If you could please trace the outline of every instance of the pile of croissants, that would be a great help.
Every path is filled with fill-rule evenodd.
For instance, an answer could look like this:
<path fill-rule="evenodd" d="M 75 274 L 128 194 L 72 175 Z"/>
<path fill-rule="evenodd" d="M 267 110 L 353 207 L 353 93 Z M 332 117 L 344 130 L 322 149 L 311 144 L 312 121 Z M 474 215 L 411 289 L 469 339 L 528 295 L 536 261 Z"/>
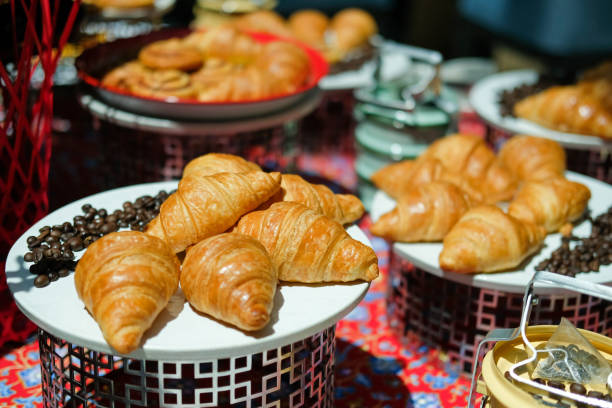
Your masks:
<path fill-rule="evenodd" d="M 196 310 L 247 331 L 260 330 L 269 322 L 278 281 L 309 283 L 327 282 L 370 281 L 379 276 L 377 257 L 371 248 L 350 237 L 342 225 L 360 219 L 364 211 L 361 201 L 353 195 L 334 194 L 327 186 L 309 183 L 297 175 L 264 172 L 255 164 L 233 155 L 212 153 L 194 159 L 185 168 L 177 189 L 161 206 L 159 215 L 151 221 L 144 232 L 122 231 L 106 235 L 89 246 L 77 265 L 74 279 L 78 295 L 100 327 L 105 340 L 120 353 L 129 353 L 139 346 L 142 336 L 165 307 L 180 285 L 188 302 Z M 182 264 L 177 255 L 184 253 Z"/>
<path fill-rule="evenodd" d="M 582 78 L 576 84 L 552 87 L 519 101 L 512 110 L 515 116 L 526 119 L 546 127 L 566 132 L 571 132 L 597 136 L 605 138 L 612 138 L 612 61 L 607 61 L 585 72 Z"/>
<path fill-rule="evenodd" d="M 580 218 L 585 210 L 591 194 L 585 185 L 565 179 L 566 161 L 565 152 L 559 144 L 551 140 L 524 135 L 516 135 L 504 143 L 497 156 L 478 135 L 455 134 L 436 140 L 417 160 L 407 160 L 389 165 L 376 172 L 371 178 L 375 185 L 396 200 L 396 206 L 392 211 L 382 215 L 371 227 L 372 234 L 394 241 L 405 242 L 444 242 L 438 263 L 442 269 L 462 273 L 494 272 L 514 268 L 539 249 L 547 234 L 559 231 L 566 234 L 571 232 L 572 222 Z M 499 204 L 510 201 L 505 212 Z"/>

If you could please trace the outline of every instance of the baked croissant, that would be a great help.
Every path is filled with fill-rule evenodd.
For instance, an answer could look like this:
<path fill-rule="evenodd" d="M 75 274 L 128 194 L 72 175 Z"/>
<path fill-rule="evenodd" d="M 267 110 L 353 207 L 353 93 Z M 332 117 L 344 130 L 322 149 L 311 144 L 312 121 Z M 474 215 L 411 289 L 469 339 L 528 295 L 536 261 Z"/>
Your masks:
<path fill-rule="evenodd" d="M 543 180 L 553 177 L 563 176 L 566 169 L 566 156 L 563 147 L 555 141 L 548 139 L 525 135 L 516 135 L 507 141 L 501 148 L 498 155 L 499 159 L 503 164 L 507 168 L 520 180 Z"/>
<path fill-rule="evenodd" d="M 175 253 L 181 252 L 190 245 L 194 244 L 208 237 L 224 232 L 235 224 L 242 215 L 253 210 L 266 201 L 280 189 L 280 173 L 267 173 L 258 171 L 246 173 L 218 173 L 213 175 L 201 177 L 195 173 L 182 178 L 175 193 L 171 194 L 161 207 L 159 215 L 148 224 L 145 232 L 158 237 L 167 242 Z"/>
<path fill-rule="evenodd" d="M 186 298 L 193 307 L 218 319 L 236 326 L 241 329 L 250 331 L 262 329 L 269 321 L 277 284 L 277 272 L 268 253 L 261 243 L 251 237 L 235 233 L 225 233 L 208 238 L 189 248 L 183 262 L 180 283 Z"/>
<path fill-rule="evenodd" d="M 459 187 L 467 193 L 475 201 L 483 201 L 484 197 L 483 193 L 473 185 L 471 181 L 463 177 L 458 173 L 453 173 L 447 170 L 439 160 L 433 157 L 427 157 L 423 156 L 414 161 L 408 160 L 386 166 L 379 170 L 371 176 L 371 179 L 376 186 L 394 198 L 398 199 L 404 195 L 409 194 L 412 189 L 416 186 L 427 184 L 436 181 L 445 181 L 453 184 Z"/>
<path fill-rule="evenodd" d="M 531 223 L 524 223 L 505 213 L 497 207 L 492 205 L 485 205 L 476 207 L 468 211 L 455 225 L 444 238 L 442 251 L 439 257 L 440 267 L 445 270 L 462 273 L 491 272 L 503 270 L 515 267 L 539 248 L 546 235 L 545 229 L 541 226 Z"/>
<path fill-rule="evenodd" d="M 237 173 L 243 173 L 263 170 L 256 164 L 246 160 L 239 156 L 222 153 L 209 153 L 193 159 L 183 168 L 183 177 L 193 173 L 196 173 L 201 176 L 206 176 L 222 172 Z"/>
<path fill-rule="evenodd" d="M 515 116 L 526 119 L 546 127 L 566 132 L 571 132 L 612 138 L 612 114 L 599 97 L 593 94 L 593 88 L 583 87 L 579 85 L 570 86 L 555 86 L 519 101 L 514 107 Z"/>
<path fill-rule="evenodd" d="M 510 199 L 516 190 L 517 181 L 510 171 L 503 166 L 496 158 L 495 154 L 485 143 L 480 136 L 466 134 L 456 134 L 447 136 L 432 143 L 419 159 L 434 158 L 439 160 L 449 173 L 458 175 L 479 186 L 485 202 L 492 203 Z"/>
<path fill-rule="evenodd" d="M 137 231 L 124 231 L 108 234 L 90 245 L 78 263 L 74 277 L 77 294 L 100 327 L 104 337 L 111 347 L 123 354 L 130 353 L 138 347 L 143 334 L 152 324 L 158 314 L 164 309 L 173 293 L 178 289 L 180 264 L 176 256 L 162 240 Z"/>
<path fill-rule="evenodd" d="M 362 280 L 370 281 L 378 277 L 377 257 L 373 250 L 360 242 L 351 238 L 340 224 L 298 203 L 290 202 L 280 202 L 271 205 L 268 209 L 249 213 L 240 219 L 234 231 L 251 236 L 261 242 L 271 255 L 274 264 L 277 268 L 280 280 L 307 283 Z"/>
<path fill-rule="evenodd" d="M 547 232 L 556 232 L 565 224 L 576 220 L 583 214 L 590 198 L 590 190 L 582 184 L 570 181 L 561 177 L 539 181 L 529 181 L 524 184 L 508 208 L 508 213 L 521 221 L 535 223 L 544 227 Z"/>
<path fill-rule="evenodd" d="M 410 175 L 413 169 L 415 162 L 414 160 L 405 160 L 387 165 L 381 168 L 371 175 L 370 179 L 375 186 L 389 195 L 394 198 L 399 198 L 401 195 L 410 190 L 411 186 L 407 180 L 408 175 Z"/>
<path fill-rule="evenodd" d="M 334 194 L 333 191 L 323 184 L 311 184 L 298 175 L 288 174 L 283 174 L 281 180 L 281 190 L 270 201 L 272 202 L 285 201 L 297 202 L 342 224 L 352 223 L 360 218 L 365 211 L 363 204 L 356 196 L 349 194 Z"/>
<path fill-rule="evenodd" d="M 371 232 L 375 235 L 391 240 L 402 242 L 440 241 L 460 218 L 466 212 L 474 205 L 473 200 L 463 191 L 451 183 L 439 181 L 417 186 L 410 192 L 399 199 L 395 208 L 390 212 L 382 215 L 371 227 Z"/>

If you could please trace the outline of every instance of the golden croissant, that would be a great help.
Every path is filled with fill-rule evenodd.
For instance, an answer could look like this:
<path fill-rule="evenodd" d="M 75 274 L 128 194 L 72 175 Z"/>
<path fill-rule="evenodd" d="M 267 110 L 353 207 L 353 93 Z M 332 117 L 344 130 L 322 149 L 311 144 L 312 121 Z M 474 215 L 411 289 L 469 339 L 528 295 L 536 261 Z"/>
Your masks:
<path fill-rule="evenodd" d="M 241 329 L 250 331 L 262 329 L 269 321 L 274 299 L 278 277 L 269 255 L 261 243 L 251 237 L 236 233 L 225 233 L 208 238 L 189 248 L 183 262 L 180 283 L 187 300 L 197 310 L 210 315 L 220 320 L 234 325 Z"/>
<path fill-rule="evenodd" d="M 529 120 L 543 126 L 565 132 L 572 132 L 603 137 L 612 138 L 612 114 L 607 98 L 602 100 L 597 89 L 590 86 L 573 85 L 569 86 L 555 86 L 519 101 L 514 107 L 515 116 Z M 600 83 L 605 84 L 605 80 Z"/>
<path fill-rule="evenodd" d="M 158 237 L 167 242 L 175 253 L 181 252 L 190 245 L 194 244 L 208 237 L 224 232 L 234 225 L 242 215 L 253 210 L 266 201 L 280 189 L 280 173 L 267 173 L 258 171 L 246 173 L 219 173 L 204 177 L 194 174 L 183 177 L 179 183 L 177 191 L 169 196 L 167 200 L 161 206 L 159 215 L 150 222 L 145 232 Z"/>
<path fill-rule="evenodd" d="M 492 205 L 485 205 L 476 207 L 468 211 L 455 225 L 444 238 L 442 251 L 439 257 L 440 267 L 445 270 L 462 273 L 492 272 L 509 269 L 517 266 L 525 259 L 539 248 L 546 235 L 545 229 L 541 226 L 531 223 L 524 223 L 505 213 L 497 207 Z"/>
<path fill-rule="evenodd" d="M 434 181 L 445 181 L 453 184 L 459 187 L 468 194 L 475 201 L 484 201 L 484 194 L 468 179 L 464 177 L 459 173 L 448 171 L 439 159 L 423 156 L 414 161 L 408 160 L 392 164 L 382 168 L 372 175 L 371 179 L 376 186 L 394 198 L 398 199 L 404 195 L 408 194 L 412 191 L 414 187 L 430 183 Z"/>
<path fill-rule="evenodd" d="M 298 175 L 288 174 L 283 174 L 281 180 L 281 190 L 271 200 L 272 202 L 285 201 L 298 202 L 317 212 L 321 213 L 342 224 L 352 223 L 362 217 L 365 210 L 363 205 L 359 198 L 350 194 L 334 194 L 333 191 L 323 184 L 311 184 Z"/>
<path fill-rule="evenodd" d="M 382 215 L 371 227 L 371 232 L 375 235 L 391 240 L 402 242 L 440 241 L 461 217 L 466 212 L 475 204 L 469 195 L 451 183 L 439 181 L 417 186 L 411 191 L 399 199 L 395 208 L 390 212 Z"/>
<path fill-rule="evenodd" d="M 279 202 L 272 205 L 266 210 L 252 212 L 241 218 L 234 231 L 254 237 L 261 242 L 271 255 L 274 265 L 278 268 L 279 280 L 308 283 L 363 280 L 370 281 L 378 277 L 377 257 L 372 249 L 349 236 L 342 225 L 298 203 L 290 202 Z"/>
<path fill-rule="evenodd" d="M 539 181 L 532 181 L 526 182 L 508 208 L 508 213 L 516 218 L 525 222 L 535 223 L 543 226 L 547 232 L 556 232 L 565 224 L 576 220 L 584 213 L 591 195 L 589 189 L 582 184 L 570 181 L 561 177 Z"/>
<path fill-rule="evenodd" d="M 156 317 L 166 306 L 171 296 L 178 289 L 180 264 L 176 256 L 163 240 L 135 231 L 124 231 L 109 234 L 96 241 L 89 246 L 77 265 L 74 278 L 77 294 L 100 327 L 104 337 L 111 347 L 123 354 L 130 353 L 139 346 L 143 334 L 152 324 Z"/>
<path fill-rule="evenodd" d="M 501 148 L 498 155 L 499 159 L 504 165 L 507 168 L 521 180 L 542 180 L 553 177 L 563 176 L 566 169 L 566 156 L 563 147 L 555 141 L 548 139 L 525 135 L 516 135 L 507 141 Z"/>
<path fill-rule="evenodd" d="M 262 170 L 257 164 L 248 161 L 239 156 L 222 153 L 210 153 L 198 157 L 190 161 L 183 170 L 183 177 L 196 173 L 201 176 L 206 176 L 222 172 L 237 173 L 243 173 Z"/>
<path fill-rule="evenodd" d="M 449 173 L 461 176 L 480 188 L 485 202 L 490 203 L 510 199 L 516 190 L 517 181 L 510 171 L 501 164 L 497 159 L 494 152 L 489 148 L 481 137 L 467 134 L 453 134 L 433 142 L 420 158 L 437 158 Z"/>

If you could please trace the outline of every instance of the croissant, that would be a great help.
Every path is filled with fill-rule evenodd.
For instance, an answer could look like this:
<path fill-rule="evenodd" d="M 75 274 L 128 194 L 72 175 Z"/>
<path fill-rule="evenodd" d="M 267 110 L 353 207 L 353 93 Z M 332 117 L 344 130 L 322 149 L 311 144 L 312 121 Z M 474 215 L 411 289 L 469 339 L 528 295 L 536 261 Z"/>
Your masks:
<path fill-rule="evenodd" d="M 178 288 L 180 265 L 176 256 L 162 240 L 137 231 L 125 231 L 108 234 L 90 245 L 78 263 L 74 277 L 77 294 L 100 327 L 103 335 L 109 345 L 120 353 L 127 354 L 137 348 L 145 331 L 150 327 L 158 314 L 164 309 L 172 295 Z"/>
<path fill-rule="evenodd" d="M 452 173 L 446 169 L 437 158 L 423 156 L 415 161 L 408 160 L 386 166 L 376 172 L 372 175 L 371 179 L 376 186 L 394 198 L 398 199 L 404 195 L 409 194 L 412 189 L 416 186 L 427 184 L 433 181 L 445 181 L 456 185 L 469 194 L 474 201 L 484 201 L 483 193 L 473 185 L 471 181 L 463 177 L 458 173 Z"/>
<path fill-rule="evenodd" d="M 437 181 L 418 186 L 398 200 L 396 207 L 390 212 L 382 215 L 371 227 L 371 232 L 375 235 L 391 240 L 403 242 L 440 241 L 460 218 L 466 212 L 474 205 L 473 200 L 463 191 L 454 185 L 447 182 Z"/>
<path fill-rule="evenodd" d="M 612 113 L 606 107 L 600 98 L 593 94 L 592 89 L 584 88 L 578 85 L 570 86 L 555 86 L 519 101 L 514 107 L 515 116 L 526 119 L 546 127 L 562 131 L 579 133 L 604 137 L 612 137 Z"/>
<path fill-rule="evenodd" d="M 208 237 L 224 232 L 235 224 L 242 215 L 255 209 L 279 190 L 281 173 L 267 173 L 258 171 L 246 173 L 218 173 L 213 175 L 201 177 L 193 174 L 182 178 L 175 193 L 171 194 L 161 207 L 159 215 L 148 224 L 145 232 L 158 237 L 166 241 L 175 253 L 182 251 L 188 246 L 196 243 Z"/>
<path fill-rule="evenodd" d="M 454 134 L 438 140 L 431 144 L 427 150 L 423 153 L 422 158 L 435 158 L 439 160 L 449 173 L 458 175 L 479 186 L 486 202 L 491 203 L 510 199 L 515 192 L 517 182 L 514 176 L 496 158 L 495 154 L 485 143 L 481 137 L 467 134 Z"/>
<path fill-rule="evenodd" d="M 508 208 L 508 213 L 521 221 L 534 223 L 544 226 L 547 232 L 556 232 L 565 224 L 576 220 L 583 214 L 590 198 L 590 190 L 582 184 L 559 177 L 552 179 L 526 182 Z"/>
<path fill-rule="evenodd" d="M 196 172 L 201 176 L 206 176 L 222 172 L 237 173 L 243 173 L 263 170 L 256 164 L 246 160 L 239 156 L 222 153 L 210 153 L 198 157 L 190 161 L 183 170 L 183 177 Z"/>
<path fill-rule="evenodd" d="M 378 277 L 377 257 L 373 250 L 360 242 L 351 238 L 340 224 L 298 203 L 290 202 L 279 202 L 272 205 L 266 210 L 252 212 L 241 218 L 234 231 L 254 237 L 259 240 L 269 252 L 278 271 L 280 280 L 307 283 L 362 280 L 370 281 Z"/>
<path fill-rule="evenodd" d="M 548 139 L 525 135 L 516 135 L 507 141 L 501 148 L 498 155 L 499 159 L 503 164 L 507 168 L 520 180 L 544 180 L 552 177 L 563 176 L 566 169 L 566 157 L 564 149 L 555 141 Z"/>
<path fill-rule="evenodd" d="M 415 162 L 414 160 L 404 160 L 399 162 L 390 164 L 383 167 L 371 175 L 370 179 L 375 186 L 392 197 L 397 198 L 406 192 L 410 190 L 410 185 L 407 179 L 412 172 Z"/>
<path fill-rule="evenodd" d="M 491 272 L 517 267 L 524 259 L 538 249 L 546 235 L 545 229 L 541 226 L 531 223 L 524 223 L 505 213 L 497 207 L 492 205 L 482 205 L 469 210 L 455 225 L 444 238 L 442 251 L 439 257 L 440 267 L 445 270 L 462 273 Z"/>
<path fill-rule="evenodd" d="M 287 174 L 283 174 L 281 180 L 281 190 L 270 201 L 272 202 L 285 201 L 297 202 L 342 224 L 352 223 L 360 218 L 365 211 L 363 204 L 356 196 L 349 194 L 335 194 L 326 186 L 322 184 L 311 184 L 298 175 Z"/>
<path fill-rule="evenodd" d="M 245 330 L 251 331 L 263 328 L 269 321 L 277 284 L 277 272 L 268 253 L 261 243 L 251 237 L 235 233 L 225 233 L 208 238 L 189 248 L 183 262 L 180 283 L 187 300 L 196 309 Z"/>

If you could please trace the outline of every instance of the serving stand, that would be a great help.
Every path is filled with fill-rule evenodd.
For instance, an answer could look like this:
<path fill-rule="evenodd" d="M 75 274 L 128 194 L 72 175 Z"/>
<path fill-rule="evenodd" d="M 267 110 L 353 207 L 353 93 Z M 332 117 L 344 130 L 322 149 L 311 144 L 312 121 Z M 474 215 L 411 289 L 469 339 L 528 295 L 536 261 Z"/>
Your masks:
<path fill-rule="evenodd" d="M 177 183 L 173 181 L 136 185 L 100 193 L 74 202 L 55 211 L 30 228 L 12 247 L 6 262 L 7 283 L 19 307 L 38 327 L 43 396 L 43 406 L 48 407 L 186 407 L 333 407 L 335 331 L 335 324 L 356 306 L 366 294 L 370 284 L 363 282 L 343 284 L 308 285 L 280 284 L 275 297 L 270 324 L 256 333 L 246 333 L 197 312 L 186 303 L 179 290 L 146 333 L 140 348 L 127 355 L 120 355 L 106 343 L 97 324 L 77 297 L 72 274 L 43 288 L 36 288 L 23 258 L 27 248 L 26 239 L 45 225 L 54 225 L 72 218 L 85 203 L 112 210 L 126 200 L 133 200 L 140 196 L 176 188 Z M 368 239 L 356 225 L 346 230 L 353 237 L 368 245 Z"/>
<path fill-rule="evenodd" d="M 89 92 L 80 95 L 80 103 L 93 118 L 92 129 L 101 147 L 100 157 L 104 187 L 109 187 L 160 180 L 166 180 L 179 178 L 185 165 L 193 158 L 209 152 L 221 152 L 239 155 L 260 165 L 267 170 L 286 170 L 291 167 L 299 151 L 296 142 L 296 135 L 299 121 L 317 107 L 321 99 L 321 92 L 316 88 L 307 93 L 294 104 L 283 110 L 265 115 L 233 120 L 184 120 L 142 115 L 112 106 Z"/>
<path fill-rule="evenodd" d="M 543 248 L 535 255 L 529 258 L 514 271 L 486 274 L 467 275 L 440 270 L 437 259 L 442 249 L 442 243 L 393 243 L 390 253 L 389 277 L 387 291 L 387 311 L 390 327 L 399 339 L 406 342 L 418 340 L 441 350 L 467 374 L 471 371 L 477 346 L 487 333 L 496 328 L 517 327 L 520 323 L 523 301 L 523 293 L 535 271 L 535 266 L 545 259 L 561 244 L 560 234 L 549 234 L 545 240 Z M 608 301 L 582 294 L 552 289 L 548 290 L 542 289 L 538 309 L 534 311 L 532 318 L 533 324 L 557 324 L 561 317 L 567 317 L 576 327 L 612 336 L 612 304 Z M 611 204 L 612 186 L 597 180 L 569 171 L 566 178 L 584 184 L 592 191 L 589 207 L 593 216 L 606 211 Z M 612 284 L 612 265 L 601 266 L 599 271 L 579 274 L 579 280 L 602 284 Z M 371 211 L 373 220 L 395 207 L 394 201 L 379 190 L 374 197 Z M 574 233 L 581 237 L 590 235 L 590 226 L 586 221 L 574 228 Z"/>

